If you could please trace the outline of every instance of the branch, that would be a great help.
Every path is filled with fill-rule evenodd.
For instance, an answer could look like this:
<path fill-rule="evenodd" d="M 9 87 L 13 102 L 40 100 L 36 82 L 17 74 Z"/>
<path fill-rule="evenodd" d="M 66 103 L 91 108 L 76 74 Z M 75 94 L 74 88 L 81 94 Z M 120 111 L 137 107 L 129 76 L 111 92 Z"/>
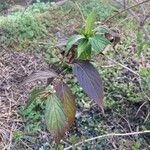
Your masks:
<path fill-rule="evenodd" d="M 57 2 L 56 1 L 56 5 L 60 6 L 64 4 L 68 1 L 70 0 L 62 0 Z"/>
<path fill-rule="evenodd" d="M 140 5 L 148 2 L 150 1 L 148 0 L 144 0 L 146 1 L 139 2 L 139 0 L 135 0 L 137 1 L 137 4 L 127 8 L 127 9 L 122 10 L 120 13 L 116 14 L 113 16 L 107 19 L 106 21 L 109 19 L 111 19 L 115 16 L 125 11 L 128 11 L 130 15 L 134 17 L 137 22 L 139 26 L 143 31 L 145 35 L 145 37 L 149 42 L 150 40 L 150 36 L 148 31 L 146 27 L 144 27 L 145 18 L 146 19 L 148 18 L 146 17 L 142 6 Z M 138 6 L 141 6 L 142 16 L 140 17 L 131 9 Z M 124 6 L 120 1 L 116 0 L 115 1 L 121 5 L 123 8 Z"/>
<path fill-rule="evenodd" d="M 130 9 L 125 10 L 127 11 L 135 18 L 137 22 L 140 22 L 140 18 L 139 18 L 137 14 L 136 16 L 136 13 L 131 9 L 134 7 L 130 7 Z M 120 2 L 116 2 L 118 3 L 123 7 L 125 6 Z M 137 6 L 139 4 L 138 2 Z M 129 6 L 128 7 L 129 9 Z"/>
<path fill-rule="evenodd" d="M 75 4 L 77 7 L 79 11 L 79 13 L 80 13 L 82 18 L 85 23 L 86 21 L 86 19 L 85 18 L 79 5 L 76 1 Z"/>
<path fill-rule="evenodd" d="M 73 145 L 68 147 L 64 148 L 64 150 L 68 150 L 78 146 L 82 144 L 84 144 L 91 141 L 99 139 L 106 138 L 107 137 L 108 138 L 116 136 L 127 136 L 136 135 L 150 133 L 150 130 L 148 130 L 146 131 L 133 132 L 127 133 L 112 133 L 98 136 L 88 139 L 84 140 Z"/>
<path fill-rule="evenodd" d="M 139 3 L 135 5 L 129 7 L 121 11 L 106 19 L 104 22 L 108 22 L 109 21 L 115 17 L 127 11 L 131 11 L 129 10 L 131 9 L 145 3 L 149 2 L 149 0 L 145 0 L 145 1 Z M 121 3 L 117 1 L 119 3 L 122 5 Z"/>
<path fill-rule="evenodd" d="M 142 13 L 142 17 L 146 18 L 145 17 L 145 11 L 142 5 L 140 5 L 141 13 Z M 138 0 L 134 0 L 138 3 L 137 4 L 141 2 Z"/>
<path fill-rule="evenodd" d="M 124 65 L 108 57 L 102 53 L 102 55 L 106 57 L 107 59 L 116 64 L 127 70 L 131 72 L 137 76 L 140 77 L 140 75 L 138 73 Z"/>
<path fill-rule="evenodd" d="M 145 35 L 145 38 L 150 41 L 150 36 L 149 32 L 146 27 L 143 26 L 142 29 Z"/>

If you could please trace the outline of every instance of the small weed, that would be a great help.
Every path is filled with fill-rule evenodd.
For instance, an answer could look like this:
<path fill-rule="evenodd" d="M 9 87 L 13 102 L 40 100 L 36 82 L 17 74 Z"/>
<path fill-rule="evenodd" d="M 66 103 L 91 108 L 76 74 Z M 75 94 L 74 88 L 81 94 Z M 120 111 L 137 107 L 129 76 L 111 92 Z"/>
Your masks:
<path fill-rule="evenodd" d="M 21 139 L 22 135 L 20 131 L 14 131 L 13 134 L 13 138 L 15 141 L 19 141 Z"/>
<path fill-rule="evenodd" d="M 140 85 L 141 83 L 141 88 L 143 92 L 146 97 L 150 97 L 150 70 L 147 68 L 143 68 L 145 67 L 141 68 L 139 72 L 140 72 L 141 78 Z"/>
<path fill-rule="evenodd" d="M 148 41 L 145 40 L 144 35 L 142 32 L 138 31 L 136 35 L 137 48 L 137 52 L 138 56 L 142 56 L 140 55 L 144 53 L 147 52 L 148 45 Z"/>
<path fill-rule="evenodd" d="M 27 123 L 24 130 L 25 130 L 26 133 L 36 133 L 41 130 L 41 128 L 44 126 L 41 126 L 41 121 L 44 117 L 43 115 L 45 103 L 45 101 L 42 101 L 37 98 L 36 100 L 35 98 L 40 91 L 41 93 L 42 89 L 40 88 L 36 88 L 34 89 L 33 90 L 29 99 L 29 101 L 27 105 L 27 106 L 22 108 L 21 112 L 20 112 L 23 118 L 26 122 Z"/>

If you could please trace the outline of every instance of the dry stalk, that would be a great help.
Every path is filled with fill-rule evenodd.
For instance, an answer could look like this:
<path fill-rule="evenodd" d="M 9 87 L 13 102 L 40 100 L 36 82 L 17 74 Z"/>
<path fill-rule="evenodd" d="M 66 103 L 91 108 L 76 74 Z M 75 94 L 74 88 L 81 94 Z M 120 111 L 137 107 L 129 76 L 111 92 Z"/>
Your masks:
<path fill-rule="evenodd" d="M 64 150 L 68 150 L 78 146 L 86 143 L 94 140 L 106 138 L 111 138 L 117 136 L 128 136 L 135 135 L 133 136 L 143 134 L 150 133 L 150 130 L 148 130 L 146 131 L 133 132 L 127 133 L 112 133 L 98 136 L 87 139 L 77 143 L 68 147 L 64 148 Z"/>

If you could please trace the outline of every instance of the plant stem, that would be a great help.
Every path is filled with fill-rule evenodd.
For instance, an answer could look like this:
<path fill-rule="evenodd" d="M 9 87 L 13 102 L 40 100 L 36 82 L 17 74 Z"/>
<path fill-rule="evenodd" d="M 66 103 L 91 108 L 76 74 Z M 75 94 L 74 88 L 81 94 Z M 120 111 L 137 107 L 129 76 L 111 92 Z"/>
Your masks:
<path fill-rule="evenodd" d="M 75 3 L 81 15 L 84 22 L 86 22 L 86 20 L 80 7 L 78 3 L 76 1 Z"/>

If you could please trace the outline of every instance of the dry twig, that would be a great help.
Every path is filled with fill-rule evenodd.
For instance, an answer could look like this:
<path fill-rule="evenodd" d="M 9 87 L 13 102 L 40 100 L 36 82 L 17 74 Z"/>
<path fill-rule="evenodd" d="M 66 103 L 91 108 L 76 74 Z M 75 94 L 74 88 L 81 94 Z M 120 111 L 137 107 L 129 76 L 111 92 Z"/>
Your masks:
<path fill-rule="evenodd" d="M 150 133 L 150 130 L 145 131 L 134 132 L 126 133 L 112 133 L 98 136 L 84 140 L 73 145 L 68 147 L 64 148 L 64 150 L 68 150 L 78 146 L 86 143 L 94 140 L 106 138 L 107 137 L 108 138 L 116 136 L 127 136 L 136 135 Z"/>
<path fill-rule="evenodd" d="M 137 76 L 140 77 L 140 75 L 138 73 L 124 65 L 114 60 L 103 54 L 105 57 L 106 58 L 115 64 L 116 64 L 127 70 L 131 72 Z"/>
<path fill-rule="evenodd" d="M 146 15 L 144 10 L 143 12 L 143 7 L 141 6 L 142 4 L 150 2 L 150 0 L 144 0 L 146 1 L 139 2 L 136 4 L 132 6 L 127 6 L 127 3 L 126 6 L 128 8 L 121 10 L 123 11 L 121 11 L 106 19 L 104 22 L 107 22 L 111 20 L 117 16 L 127 11 L 127 13 L 128 11 L 130 15 L 133 16 L 138 24 L 138 25 L 143 31 L 145 35 L 145 37 L 149 42 L 150 40 L 150 35 L 148 30 L 144 25 L 144 24 L 146 20 L 146 19 L 150 17 L 148 13 L 148 15 Z M 136 14 L 136 12 L 132 10 L 132 9 L 136 7 L 139 6 L 141 7 L 141 11 L 142 15 L 141 17 Z M 114 0 L 116 2 L 122 7 L 124 8 L 124 3 L 120 2 L 122 1 Z"/>
<path fill-rule="evenodd" d="M 146 100 L 138 109 L 135 116 L 137 116 L 142 107 L 148 102 Z"/>
<path fill-rule="evenodd" d="M 132 12 L 131 11 L 132 8 L 134 8 L 145 3 L 149 2 L 150 0 L 146 0 L 144 1 L 139 3 L 135 5 L 129 7 L 117 13 L 112 16 L 107 18 L 104 22 L 107 22 L 111 20 L 117 16 L 127 11 L 130 11 L 131 13 L 134 13 Z M 121 3 L 117 1 L 118 3 L 122 5 Z M 135 15 L 136 14 L 134 14 L 134 15 Z M 137 18 L 137 17 L 136 16 L 136 18 Z"/>

